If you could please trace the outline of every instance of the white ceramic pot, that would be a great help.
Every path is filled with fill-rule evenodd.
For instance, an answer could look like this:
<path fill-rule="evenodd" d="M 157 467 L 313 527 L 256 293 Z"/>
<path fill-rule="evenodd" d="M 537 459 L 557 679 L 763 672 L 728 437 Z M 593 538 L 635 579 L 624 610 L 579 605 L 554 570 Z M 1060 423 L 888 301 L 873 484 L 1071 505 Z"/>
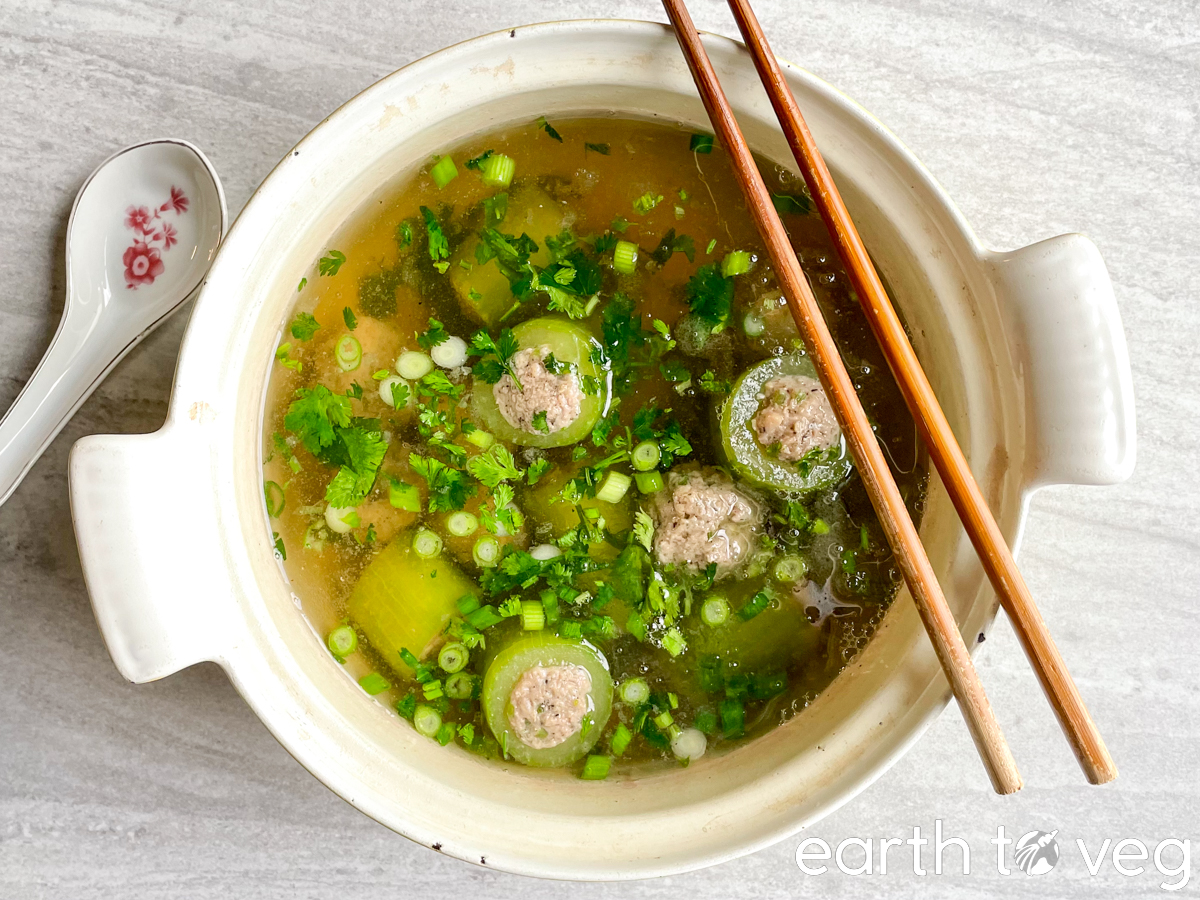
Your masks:
<path fill-rule="evenodd" d="M 135 683 L 157 679 L 202 660 L 216 661 L 280 742 L 312 773 L 360 810 L 415 841 L 475 863 L 519 873 L 569 879 L 620 879 L 680 872 L 739 856 L 788 836 L 850 799 L 895 761 L 947 703 L 949 691 L 908 596 L 899 598 L 871 643 L 809 709 L 786 725 L 727 754 L 635 781 L 584 782 L 566 774 L 493 764 L 422 738 L 346 676 L 301 614 L 273 553 L 261 487 L 260 430 L 269 366 L 300 275 L 325 248 L 325 242 L 381 185 L 469 135 L 545 116 L 622 113 L 707 127 L 705 114 L 670 30 L 650 23 L 587 21 L 530 26 L 465 42 L 410 65 L 357 96 L 310 133 L 264 181 L 225 239 L 184 338 L 167 423 L 154 435 L 88 437 L 76 444 L 69 464 L 73 512 L 85 578 L 107 646 L 121 672 Z M 1111 484 L 1128 477 L 1134 461 L 1133 405 L 1126 346 L 1109 279 L 1095 246 L 1081 235 L 1062 236 L 1010 254 L 985 251 L 935 181 L 893 136 L 855 104 L 801 69 L 784 69 L 865 239 L 911 327 L 918 352 L 1008 540 L 1016 544 L 1031 491 L 1051 483 Z M 934 480 L 921 532 L 969 645 L 991 624 L 996 602 L 942 487 Z M 751 146 L 789 166 L 790 156 L 744 48 L 724 38 L 704 38 Z"/>

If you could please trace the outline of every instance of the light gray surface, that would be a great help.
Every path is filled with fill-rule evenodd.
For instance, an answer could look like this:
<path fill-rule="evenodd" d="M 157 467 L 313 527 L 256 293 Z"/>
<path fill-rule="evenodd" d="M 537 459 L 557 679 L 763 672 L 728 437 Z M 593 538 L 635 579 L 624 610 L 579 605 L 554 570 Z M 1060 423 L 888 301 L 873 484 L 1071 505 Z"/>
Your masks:
<path fill-rule="evenodd" d="M 972 875 L 913 876 L 911 859 L 893 851 L 888 875 L 804 877 L 793 862 L 797 839 L 716 869 L 652 882 L 566 887 L 477 869 L 410 844 L 345 805 L 302 770 L 273 740 L 214 666 L 200 666 L 146 687 L 124 684 L 106 655 L 90 612 L 73 541 L 64 468 L 70 444 L 84 433 L 154 431 L 163 420 L 183 318 L 176 318 L 132 353 L 73 419 L 0 515 L 0 898 L 371 897 L 746 897 L 820 896 L 1029 897 L 1159 894 L 1160 875 L 1117 876 L 1110 857 L 1092 879 L 1074 843 L 1082 837 L 1093 855 L 1104 839 L 1200 838 L 1196 605 L 1200 598 L 1197 379 L 1200 194 L 1200 11 L 1194 2 L 865 2 L 757 0 L 760 15 L 779 55 L 799 62 L 859 100 L 916 151 L 991 246 L 1011 249 L 1063 231 L 1084 230 L 1096 240 L 1109 265 L 1128 332 L 1138 401 L 1139 463 L 1132 481 L 1116 489 L 1059 488 L 1036 496 L 1021 558 L 1029 581 L 1123 773 L 1117 784 L 1097 789 L 1084 784 L 1006 624 L 1000 623 L 979 656 L 980 668 L 1029 786 L 1012 799 L 992 796 L 957 711 L 951 708 L 906 758 L 853 802 L 807 832 L 835 843 L 845 837 L 906 837 L 940 819 L 973 847 Z M 151 136 L 176 135 L 199 143 L 220 171 L 234 212 L 280 156 L 343 100 L 402 64 L 458 40 L 514 24 L 587 15 L 665 19 L 655 2 L 278 2 L 255 4 L 117 0 L 4 3 L 0 15 L 0 404 L 5 409 L 35 366 L 53 331 L 63 303 L 63 238 L 70 202 L 87 171 L 116 148 Z M 1062 862 L 1043 879 L 997 875 L 990 838 L 1001 823 L 1012 837 L 1031 829 L 1061 829 Z M 693 1 L 699 27 L 736 34 L 724 3 Z"/>

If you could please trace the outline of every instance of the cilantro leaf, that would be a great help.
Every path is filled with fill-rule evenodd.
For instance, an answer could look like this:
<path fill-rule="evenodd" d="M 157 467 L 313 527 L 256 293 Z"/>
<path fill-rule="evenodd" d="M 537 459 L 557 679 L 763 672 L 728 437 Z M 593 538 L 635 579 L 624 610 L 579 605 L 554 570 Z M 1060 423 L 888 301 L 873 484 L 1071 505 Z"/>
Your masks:
<path fill-rule="evenodd" d="M 511 453 L 502 444 L 496 443 L 487 452 L 471 458 L 467 464 L 467 470 L 479 481 L 487 487 L 494 489 L 503 481 L 519 480 L 522 474 Z"/>
<path fill-rule="evenodd" d="M 430 491 L 428 508 L 430 512 L 458 510 L 463 507 L 467 499 L 475 494 L 475 486 L 469 482 L 464 473 L 447 465 L 432 457 L 423 457 L 415 453 L 410 453 L 409 460 L 410 467 L 427 482 Z"/>
<path fill-rule="evenodd" d="M 496 384 L 507 372 L 519 390 L 523 390 L 518 377 L 512 367 L 512 357 L 519 351 L 519 344 L 511 329 L 505 328 L 500 333 L 498 339 L 494 340 L 486 331 L 477 332 L 472 338 L 469 354 L 484 357 L 473 368 L 473 374 L 487 384 Z"/>
<path fill-rule="evenodd" d="M 319 259 L 318 268 L 320 275 L 326 275 L 331 276 L 336 275 L 340 268 L 346 262 L 346 257 L 342 252 L 335 250 L 329 250 L 327 254 Z"/>
<path fill-rule="evenodd" d="M 562 143 L 563 139 L 556 129 L 553 128 L 544 116 L 540 116 L 536 124 L 546 132 L 550 137 L 559 142 Z"/>
<path fill-rule="evenodd" d="M 534 414 L 532 421 L 532 428 L 537 432 L 544 434 L 548 434 L 550 430 L 548 423 L 548 415 L 546 410 L 541 410 Z"/>
<path fill-rule="evenodd" d="M 673 227 L 665 234 L 656 248 L 651 254 L 651 258 L 661 265 L 665 265 L 674 253 L 683 253 L 690 262 L 694 262 L 696 250 L 693 237 L 686 235 L 676 236 L 676 232 Z"/>
<path fill-rule="evenodd" d="M 481 155 L 467 160 L 464 164 L 466 168 L 478 171 L 482 171 L 482 163 L 495 154 L 495 150 L 489 149 L 484 151 Z"/>
<path fill-rule="evenodd" d="M 311 389 L 302 388 L 297 391 L 297 399 L 290 404 L 284 422 L 285 428 L 296 434 L 309 452 L 318 455 L 332 444 L 335 438 L 335 427 L 346 427 L 350 421 L 351 404 L 349 398 L 332 392 L 322 384 Z"/>
<path fill-rule="evenodd" d="M 417 336 L 417 341 L 420 347 L 427 351 L 438 345 L 444 343 L 449 337 L 449 335 L 441 322 L 431 317 L 428 321 L 428 330 Z"/>
<path fill-rule="evenodd" d="M 779 193 L 772 193 L 771 196 L 773 204 L 780 215 L 786 214 L 807 215 L 813 208 L 811 200 L 806 195 L 794 195 Z"/>
<path fill-rule="evenodd" d="M 610 145 L 606 143 L 585 143 L 585 151 L 590 150 L 606 156 L 610 154 Z"/>
<path fill-rule="evenodd" d="M 551 466 L 550 461 L 543 457 L 539 457 L 532 462 L 527 470 L 527 485 L 533 486 L 550 470 Z"/>
<path fill-rule="evenodd" d="M 648 552 L 653 551 L 652 543 L 655 529 L 653 521 L 649 515 L 642 510 L 638 510 L 635 514 L 635 522 L 632 530 L 634 539 L 638 541 Z"/>
<path fill-rule="evenodd" d="M 343 310 L 343 319 L 348 330 L 353 331 L 357 328 L 357 318 L 351 308 L 347 306 Z"/>
<path fill-rule="evenodd" d="M 712 369 L 706 371 L 700 376 L 699 385 L 702 390 L 708 393 L 723 394 L 728 394 L 731 389 L 731 384 L 728 380 L 718 378 Z"/>
<path fill-rule="evenodd" d="M 290 326 L 290 332 L 295 339 L 302 341 L 306 341 L 310 340 L 321 326 L 312 314 L 305 312 L 301 312 L 295 317 Z"/>
<path fill-rule="evenodd" d="M 424 218 L 428 237 L 430 259 L 434 261 L 435 267 L 439 267 L 439 271 L 444 273 L 450 253 L 448 243 L 444 233 L 434 213 L 427 207 L 421 205 L 420 210 Z"/>
<path fill-rule="evenodd" d="M 692 312 L 714 333 L 718 333 L 726 327 L 732 312 L 734 289 L 733 278 L 722 275 L 719 264 L 714 263 L 701 266 L 689 281 L 686 287 L 686 297 Z"/>

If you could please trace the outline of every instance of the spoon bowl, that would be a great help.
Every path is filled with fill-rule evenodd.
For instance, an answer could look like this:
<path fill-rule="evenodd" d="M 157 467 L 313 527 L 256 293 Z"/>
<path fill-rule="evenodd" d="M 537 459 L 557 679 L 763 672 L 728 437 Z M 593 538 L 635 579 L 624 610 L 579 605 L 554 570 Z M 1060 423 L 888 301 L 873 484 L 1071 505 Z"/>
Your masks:
<path fill-rule="evenodd" d="M 67 299 L 58 329 L 37 369 L 0 423 L 0 503 L 5 502 L 56 435 L 117 362 L 200 288 L 226 229 L 228 210 L 217 173 L 200 149 L 183 140 L 163 139 L 132 145 L 111 156 L 90 175 L 77 195 L 69 220 L 66 246 L 67 268 Z"/>

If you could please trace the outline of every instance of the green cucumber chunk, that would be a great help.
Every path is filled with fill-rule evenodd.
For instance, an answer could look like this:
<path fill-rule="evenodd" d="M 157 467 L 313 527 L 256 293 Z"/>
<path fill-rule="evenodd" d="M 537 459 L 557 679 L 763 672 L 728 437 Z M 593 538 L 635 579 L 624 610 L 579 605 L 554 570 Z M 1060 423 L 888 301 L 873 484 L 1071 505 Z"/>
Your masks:
<path fill-rule="evenodd" d="M 611 713 L 613 686 L 606 659 L 594 646 L 585 641 L 572 641 L 547 632 L 515 640 L 493 657 L 484 676 L 482 703 L 487 723 L 500 744 L 514 760 L 529 766 L 554 767 L 567 765 L 585 756 L 601 737 Z M 538 749 L 524 743 L 508 720 L 512 709 L 510 697 L 520 678 L 533 667 L 577 665 L 586 669 L 592 681 L 587 699 L 588 709 L 581 729 L 556 746 Z"/>
<path fill-rule="evenodd" d="M 406 648 L 421 659 L 434 647 L 446 624 L 457 609 L 456 600 L 469 593 L 478 593 L 478 588 L 445 553 L 423 559 L 412 550 L 413 532 L 407 531 L 401 533 L 377 555 L 360 577 L 349 599 L 349 615 L 373 648 L 391 668 L 401 673 L 411 674 L 411 669 L 400 659 L 400 651 Z"/>
<path fill-rule="evenodd" d="M 463 309 L 490 328 L 496 325 L 504 314 L 517 302 L 508 279 L 493 259 L 480 265 L 475 254 L 481 240 L 474 234 L 464 241 L 451 260 L 450 280 L 458 295 Z M 495 226 L 500 232 L 518 237 L 526 233 L 540 248 L 530 256 L 530 261 L 541 268 L 548 265 L 553 258 L 546 244 L 546 237 L 556 237 L 563 229 L 564 209 L 539 188 L 530 187 L 510 193 L 504 218 Z"/>
<path fill-rule="evenodd" d="M 606 410 L 608 397 L 608 374 L 592 360 L 592 350 L 599 345 L 589 330 L 564 317 L 547 316 L 526 321 L 512 329 L 521 349 L 547 347 L 559 363 L 570 365 L 580 380 L 590 376 L 599 386 L 599 392 L 591 394 L 584 392 L 579 415 L 568 427 L 546 434 L 526 432 L 515 427 L 504 418 L 495 400 L 494 386 L 475 378 L 472 390 L 472 404 L 476 415 L 486 429 L 499 440 L 544 449 L 575 444 L 587 437 Z"/>
<path fill-rule="evenodd" d="M 807 355 L 793 354 L 767 360 L 746 371 L 739 379 L 720 409 L 720 427 L 722 447 L 726 462 L 738 477 L 758 486 L 788 492 L 809 492 L 831 486 L 843 480 L 850 472 L 853 464 L 843 437 L 828 453 L 823 453 L 817 461 L 800 460 L 795 462 L 780 460 L 759 443 L 752 424 L 760 409 L 762 387 L 771 379 L 782 376 L 803 376 L 817 378 L 815 368 Z"/>

